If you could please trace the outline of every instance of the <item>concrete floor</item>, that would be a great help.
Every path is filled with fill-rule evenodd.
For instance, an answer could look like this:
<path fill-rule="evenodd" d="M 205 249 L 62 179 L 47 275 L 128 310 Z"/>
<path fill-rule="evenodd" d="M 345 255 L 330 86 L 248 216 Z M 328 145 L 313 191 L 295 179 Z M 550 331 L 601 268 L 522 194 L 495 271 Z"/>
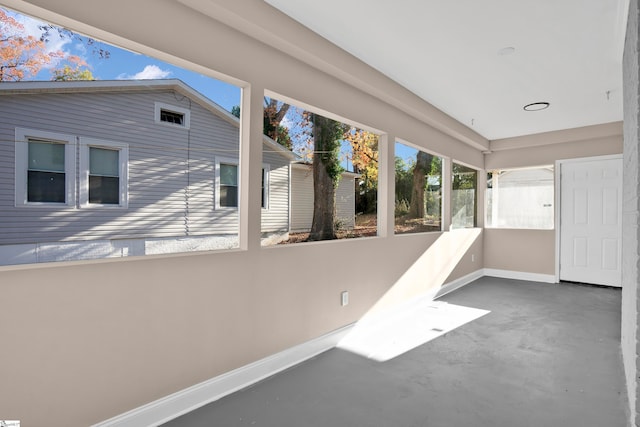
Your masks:
<path fill-rule="evenodd" d="M 334 349 L 280 374 L 167 423 L 166 427 L 221 426 L 316 427 L 440 427 L 461 426 L 484 427 L 614 427 L 627 425 L 625 385 L 620 350 L 620 290 L 572 284 L 548 284 L 485 277 L 440 299 L 451 303 L 490 310 L 489 314 L 387 362 L 376 362 L 342 350 Z"/>

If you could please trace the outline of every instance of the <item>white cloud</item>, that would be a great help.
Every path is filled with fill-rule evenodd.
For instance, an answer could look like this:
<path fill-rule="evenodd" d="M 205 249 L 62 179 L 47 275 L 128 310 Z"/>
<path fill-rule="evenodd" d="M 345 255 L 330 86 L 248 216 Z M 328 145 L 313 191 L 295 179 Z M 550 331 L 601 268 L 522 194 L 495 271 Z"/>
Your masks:
<path fill-rule="evenodd" d="M 84 56 L 87 54 L 87 46 L 83 43 L 79 42 L 74 45 L 74 49 L 76 50 L 77 54 Z"/>
<path fill-rule="evenodd" d="M 171 75 L 171 71 L 167 70 L 163 70 L 159 67 L 155 65 L 146 65 L 143 70 L 133 75 L 125 74 L 118 75 L 118 79 L 133 79 L 137 80 L 148 79 L 161 79 L 166 78 Z"/>

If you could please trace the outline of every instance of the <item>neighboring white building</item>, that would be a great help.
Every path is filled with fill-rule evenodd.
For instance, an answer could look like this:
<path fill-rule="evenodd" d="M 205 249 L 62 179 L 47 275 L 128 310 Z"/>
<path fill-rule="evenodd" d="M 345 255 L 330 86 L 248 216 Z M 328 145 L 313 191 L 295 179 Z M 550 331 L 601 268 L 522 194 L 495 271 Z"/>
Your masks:
<path fill-rule="evenodd" d="M 496 228 L 554 229 L 554 171 L 552 166 L 547 167 L 515 169 L 495 171 L 491 172 L 488 181 L 486 214 L 487 218 L 487 227 Z"/>
<path fill-rule="evenodd" d="M 313 186 L 313 172 L 311 164 L 297 162 L 292 164 L 291 173 L 291 194 L 292 200 L 290 230 L 293 232 L 302 232 L 309 231 L 312 226 L 314 193 Z M 336 220 L 339 226 L 344 229 L 353 229 L 355 225 L 355 188 L 356 180 L 361 175 L 351 172 L 343 172 L 336 191 Z"/>

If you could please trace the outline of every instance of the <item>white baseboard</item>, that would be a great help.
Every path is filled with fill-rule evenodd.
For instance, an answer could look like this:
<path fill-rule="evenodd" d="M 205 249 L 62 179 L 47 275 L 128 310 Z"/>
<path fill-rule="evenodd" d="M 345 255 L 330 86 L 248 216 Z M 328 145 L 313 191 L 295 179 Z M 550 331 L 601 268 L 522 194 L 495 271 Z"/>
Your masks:
<path fill-rule="evenodd" d="M 434 299 L 436 299 L 447 294 L 468 284 L 480 278 L 484 275 L 484 269 L 479 269 L 474 272 L 452 281 L 443 285 L 436 294 Z"/>
<path fill-rule="evenodd" d="M 317 338 L 224 374 L 152 402 L 97 424 L 91 427 L 150 427 L 157 426 L 258 382 L 335 347 L 355 325 L 349 325 Z M 550 275 L 485 268 L 476 271 L 443 285 L 436 294 L 428 293 L 406 303 L 411 305 L 424 298 L 435 299 L 462 287 L 484 276 L 553 283 L 557 282 L 554 275 Z"/>
<path fill-rule="evenodd" d="M 557 283 L 555 275 L 542 274 L 536 273 L 514 271 L 497 269 L 485 268 L 484 271 L 484 275 L 492 277 L 512 279 L 530 281 L 534 281 L 548 283 Z"/>
<path fill-rule="evenodd" d="M 93 427 L 146 427 L 157 426 L 242 389 L 331 349 L 352 329 L 353 325 L 348 325 L 337 330 L 237 369 L 175 393 L 120 415 L 94 425 Z"/>

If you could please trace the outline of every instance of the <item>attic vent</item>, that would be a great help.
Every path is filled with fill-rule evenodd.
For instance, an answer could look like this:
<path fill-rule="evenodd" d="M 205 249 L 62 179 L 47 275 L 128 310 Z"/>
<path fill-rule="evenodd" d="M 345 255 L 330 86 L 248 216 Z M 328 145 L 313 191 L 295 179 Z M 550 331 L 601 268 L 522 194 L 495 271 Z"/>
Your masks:
<path fill-rule="evenodd" d="M 160 114 L 160 121 L 168 123 L 178 124 L 176 125 L 184 126 L 184 118 L 185 118 L 184 114 L 172 111 L 161 109 Z"/>
<path fill-rule="evenodd" d="M 160 102 L 155 102 L 155 122 L 161 124 L 176 127 L 186 128 L 186 129 L 190 128 L 190 111 L 189 109 L 171 105 Z"/>

